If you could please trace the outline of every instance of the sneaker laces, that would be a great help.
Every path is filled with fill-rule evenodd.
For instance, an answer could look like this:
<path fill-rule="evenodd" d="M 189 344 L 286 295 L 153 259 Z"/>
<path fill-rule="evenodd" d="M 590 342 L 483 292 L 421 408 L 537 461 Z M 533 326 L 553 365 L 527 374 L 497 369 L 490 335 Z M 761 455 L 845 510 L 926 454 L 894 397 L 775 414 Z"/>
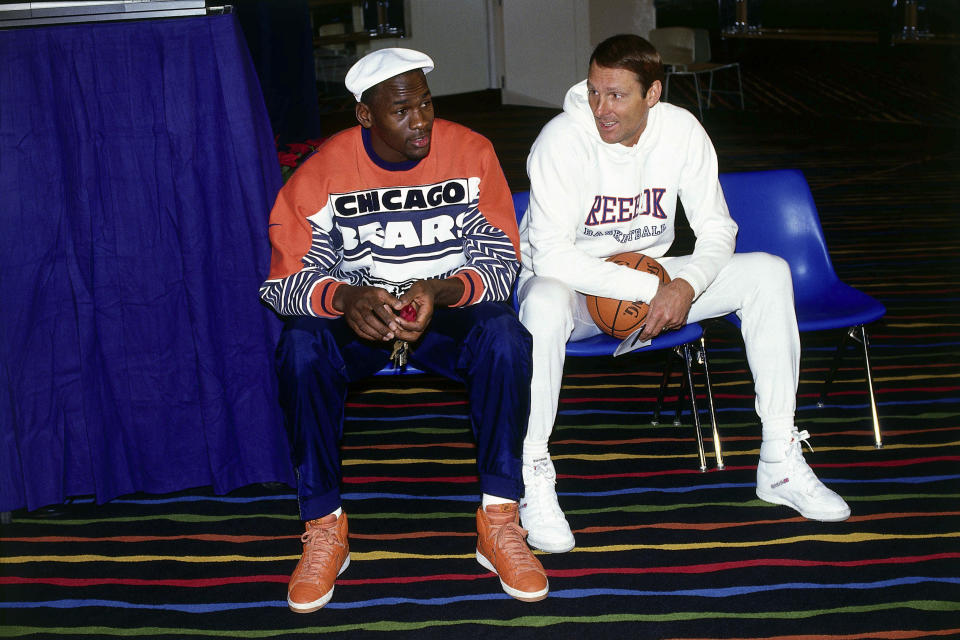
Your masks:
<path fill-rule="evenodd" d="M 531 505 L 535 506 L 533 510 L 535 517 L 549 521 L 566 521 L 559 505 L 555 489 L 556 477 L 554 472 L 546 465 L 533 466 L 532 476 L 525 490 L 524 500 L 528 510 Z"/>
<path fill-rule="evenodd" d="M 335 547 L 345 547 L 335 534 L 333 528 L 315 527 L 309 529 L 301 536 L 301 540 L 304 544 L 303 564 L 301 568 L 302 575 L 314 577 L 333 559 L 335 552 Z"/>
<path fill-rule="evenodd" d="M 525 541 L 528 532 L 513 521 L 499 526 L 494 535 L 494 548 L 498 550 L 498 555 L 507 559 L 510 564 L 515 570 L 517 574 L 530 570 L 537 571 L 541 569 Z M 502 567 L 497 567 L 499 572 Z"/>
<path fill-rule="evenodd" d="M 803 430 L 795 433 L 797 434 L 792 437 L 791 443 L 796 442 L 798 443 L 798 446 L 805 443 L 812 453 L 814 450 L 812 446 L 809 442 L 810 435 L 807 430 Z"/>
<path fill-rule="evenodd" d="M 810 435 L 807 430 L 794 433 L 788 446 L 787 459 L 791 469 L 797 473 L 798 485 L 804 487 L 804 492 L 810 495 L 820 494 L 831 491 L 823 484 L 803 457 L 802 444 L 806 444 L 810 451 L 815 451 L 809 441 Z"/>

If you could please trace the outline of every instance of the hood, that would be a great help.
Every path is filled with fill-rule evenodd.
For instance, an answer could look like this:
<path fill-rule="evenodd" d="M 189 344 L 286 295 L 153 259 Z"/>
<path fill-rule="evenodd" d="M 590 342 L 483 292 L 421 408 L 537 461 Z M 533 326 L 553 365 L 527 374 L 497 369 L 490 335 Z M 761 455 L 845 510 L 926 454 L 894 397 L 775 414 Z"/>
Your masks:
<path fill-rule="evenodd" d="M 595 143 L 603 152 L 619 155 L 630 155 L 639 153 L 654 144 L 656 125 L 661 109 L 661 104 L 657 103 L 650 110 L 646 127 L 637 143 L 632 147 L 628 147 L 621 144 L 609 144 L 603 141 L 598 132 L 594 116 L 589 104 L 587 95 L 586 78 L 569 89 L 564 97 L 563 110 L 586 135 L 588 139 Z"/>

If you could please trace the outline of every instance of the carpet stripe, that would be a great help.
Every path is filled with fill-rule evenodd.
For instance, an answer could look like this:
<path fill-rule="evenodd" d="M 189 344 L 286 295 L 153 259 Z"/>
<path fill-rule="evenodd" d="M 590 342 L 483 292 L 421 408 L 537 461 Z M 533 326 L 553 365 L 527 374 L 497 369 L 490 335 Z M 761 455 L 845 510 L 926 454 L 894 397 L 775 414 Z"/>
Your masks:
<path fill-rule="evenodd" d="M 718 548 L 732 549 L 811 542 L 837 543 L 906 540 L 913 541 L 960 538 L 960 532 L 953 532 L 934 534 L 886 534 L 863 532 L 842 534 L 815 534 L 754 541 L 730 542 L 720 541 L 665 544 L 629 544 L 575 547 L 570 553 L 597 553 L 648 550 L 677 551 Z M 158 562 L 209 563 L 297 561 L 300 554 L 278 556 L 212 555 L 208 556 L 126 555 L 113 556 L 89 554 L 75 555 L 29 555 L 0 558 L 0 564 L 18 564 L 42 562 L 63 563 L 109 562 L 120 563 Z M 445 559 L 473 559 L 475 554 L 433 554 L 384 551 L 351 552 L 351 561 L 399 559 L 438 560 Z"/>
<path fill-rule="evenodd" d="M 770 592 L 816 590 L 867 590 L 927 583 L 944 584 L 960 584 L 960 578 L 948 578 L 917 576 L 899 578 L 865 583 L 828 584 L 824 583 L 790 583 L 738 586 L 721 588 L 677 590 L 673 591 L 605 588 L 559 590 L 550 592 L 550 597 L 561 599 L 577 599 L 595 597 L 688 597 L 723 598 Z M 256 608 L 287 608 L 286 600 L 251 602 L 225 602 L 192 604 L 166 603 L 146 604 L 112 600 L 88 599 L 66 599 L 50 601 L 28 602 L 0 602 L 0 609 L 107 607 L 119 609 L 133 609 L 175 611 L 190 613 L 208 613 Z M 420 606 L 441 606 L 455 603 L 500 600 L 511 600 L 507 593 L 494 593 L 428 598 L 387 597 L 353 602 L 330 602 L 326 608 L 344 610 L 373 607 L 413 604 Z"/>
<path fill-rule="evenodd" d="M 935 630 L 924 631 L 918 630 L 889 631 L 847 634 L 818 634 L 763 636 L 753 636 L 749 638 L 744 637 L 738 638 L 727 636 L 722 640 L 869 640 L 873 639 L 882 640 L 906 640 L 960 635 L 960 627 L 955 629 Z M 664 640 L 720 640 L 720 637 L 677 637 Z"/>
<path fill-rule="evenodd" d="M 761 567 L 859 567 L 891 564 L 895 565 L 960 559 L 960 552 L 893 558 L 877 558 L 847 561 L 803 560 L 788 558 L 768 558 L 734 562 L 724 562 L 687 565 L 636 567 L 614 567 L 546 570 L 550 578 L 570 578 L 594 575 L 696 574 L 711 573 Z M 0 584 L 46 584 L 74 588 L 112 584 L 128 586 L 171 586 L 187 588 L 205 588 L 237 584 L 260 583 L 287 583 L 289 575 L 259 575 L 181 580 L 173 579 L 75 578 L 33 578 L 14 576 L 0 577 Z M 471 581 L 490 578 L 490 573 L 477 574 L 440 574 L 367 579 L 350 579 L 338 578 L 337 585 L 409 584 L 425 582 Z"/>
<path fill-rule="evenodd" d="M 152 542 L 182 540 L 190 540 L 234 544 L 244 544 L 250 542 L 287 540 L 297 539 L 300 535 L 272 536 L 238 536 L 211 534 L 197 534 L 173 536 L 128 536 L 74 537 L 58 536 L 14 537 L 0 538 L 2 541 L 40 544 L 55 543 L 132 542 Z M 773 520 L 741 520 L 726 522 L 692 523 L 678 522 L 661 522 L 638 525 L 612 526 L 597 526 L 573 529 L 574 533 L 589 533 L 651 529 L 670 529 L 713 530 L 738 527 L 749 527 L 766 524 L 805 521 L 799 516 Z M 850 523 L 897 519 L 909 519 L 925 517 L 945 517 L 960 516 L 960 511 L 946 511 L 942 512 L 902 512 L 880 513 L 863 516 L 853 515 L 846 521 Z M 413 539 L 420 537 L 461 536 L 474 536 L 474 532 L 438 531 L 425 530 L 410 533 L 398 534 L 365 534 L 354 532 L 349 533 L 351 539 L 365 539 L 388 540 Z M 459 514 L 460 517 L 469 517 L 469 514 Z M 703 507 L 709 503 L 700 503 Z M 0 575 L 0 584 L 4 579 Z"/>
<path fill-rule="evenodd" d="M 80 627 L 43 627 L 29 626 L 0 628 L 0 637 L 16 637 L 38 633 L 92 635 L 142 636 L 149 635 L 190 635 L 224 637 L 269 637 L 291 633 L 310 634 L 324 634 L 363 631 L 399 632 L 414 631 L 436 627 L 451 627 L 467 625 L 476 625 L 496 627 L 545 627 L 563 624 L 599 624 L 633 622 L 661 623 L 682 620 L 726 619 L 805 620 L 830 615 L 850 615 L 872 613 L 889 609 L 903 609 L 927 612 L 949 612 L 960 611 L 960 603 L 947 601 L 925 600 L 909 600 L 896 602 L 805 610 L 728 612 L 724 611 L 678 611 L 665 614 L 644 614 L 622 613 L 588 616 L 526 616 L 504 619 L 490 618 L 407 621 L 380 620 L 372 622 L 279 629 L 260 629 L 251 631 L 240 629 L 202 629 L 159 627 L 119 628 L 98 626 Z"/>

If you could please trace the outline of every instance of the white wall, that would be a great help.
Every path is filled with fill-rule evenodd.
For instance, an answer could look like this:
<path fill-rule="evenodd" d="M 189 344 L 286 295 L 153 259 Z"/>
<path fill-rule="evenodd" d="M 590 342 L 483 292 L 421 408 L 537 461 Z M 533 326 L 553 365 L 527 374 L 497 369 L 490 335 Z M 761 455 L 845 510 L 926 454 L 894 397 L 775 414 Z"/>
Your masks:
<path fill-rule="evenodd" d="M 590 31 L 591 49 L 608 37 L 621 33 L 634 33 L 646 38 L 650 30 L 656 27 L 656 13 L 653 0 L 590 0 Z"/>
<path fill-rule="evenodd" d="M 433 58 L 437 66 L 427 77 L 432 93 L 437 96 L 499 88 L 500 75 L 504 75 L 503 98 L 504 103 L 559 107 L 568 88 L 585 77 L 590 53 L 600 41 L 615 33 L 632 32 L 645 36 L 655 25 L 654 0 L 405 0 L 409 37 L 371 41 L 371 48 L 404 47 L 423 51 Z"/>
<path fill-rule="evenodd" d="M 406 5 L 406 20 L 409 30 L 409 37 L 373 41 L 372 49 L 391 47 L 403 47 L 419 50 L 431 56 L 437 67 L 427 76 L 432 95 L 444 95 L 477 91 L 490 88 L 490 70 L 488 10 L 486 0 L 407 0 Z"/>
<path fill-rule="evenodd" d="M 505 79 L 503 90 L 503 103 L 555 107 L 560 106 L 567 89 L 583 77 L 590 54 L 588 4 L 579 0 L 503 0 L 503 66 Z"/>
<path fill-rule="evenodd" d="M 589 57 L 594 47 L 607 37 L 618 33 L 631 32 L 645 36 L 655 25 L 655 9 L 652 0 L 503 0 L 503 64 L 505 79 L 503 94 L 503 103 L 555 107 L 559 107 L 568 88 L 586 77 Z"/>

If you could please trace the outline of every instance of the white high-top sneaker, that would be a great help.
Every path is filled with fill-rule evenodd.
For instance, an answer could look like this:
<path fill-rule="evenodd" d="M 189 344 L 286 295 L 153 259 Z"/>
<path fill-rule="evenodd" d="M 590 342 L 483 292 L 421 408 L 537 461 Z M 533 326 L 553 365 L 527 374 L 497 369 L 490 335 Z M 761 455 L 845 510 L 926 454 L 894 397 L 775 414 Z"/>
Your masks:
<path fill-rule="evenodd" d="M 569 551 L 575 547 L 574 537 L 559 505 L 555 489 L 556 474 L 549 456 L 523 462 L 522 471 L 525 487 L 525 495 L 520 501 L 519 508 L 522 526 L 528 531 L 527 543 L 531 546 L 550 553 L 561 553 Z"/>
<path fill-rule="evenodd" d="M 800 432 L 793 430 L 791 440 L 777 440 L 765 441 L 761 444 L 760 459 L 757 470 L 757 482 L 756 495 L 764 501 L 791 507 L 808 519 L 831 522 L 846 520 L 850 515 L 850 508 L 838 494 L 828 488 L 819 480 L 802 455 L 801 444 L 810 437 L 806 430 Z"/>

